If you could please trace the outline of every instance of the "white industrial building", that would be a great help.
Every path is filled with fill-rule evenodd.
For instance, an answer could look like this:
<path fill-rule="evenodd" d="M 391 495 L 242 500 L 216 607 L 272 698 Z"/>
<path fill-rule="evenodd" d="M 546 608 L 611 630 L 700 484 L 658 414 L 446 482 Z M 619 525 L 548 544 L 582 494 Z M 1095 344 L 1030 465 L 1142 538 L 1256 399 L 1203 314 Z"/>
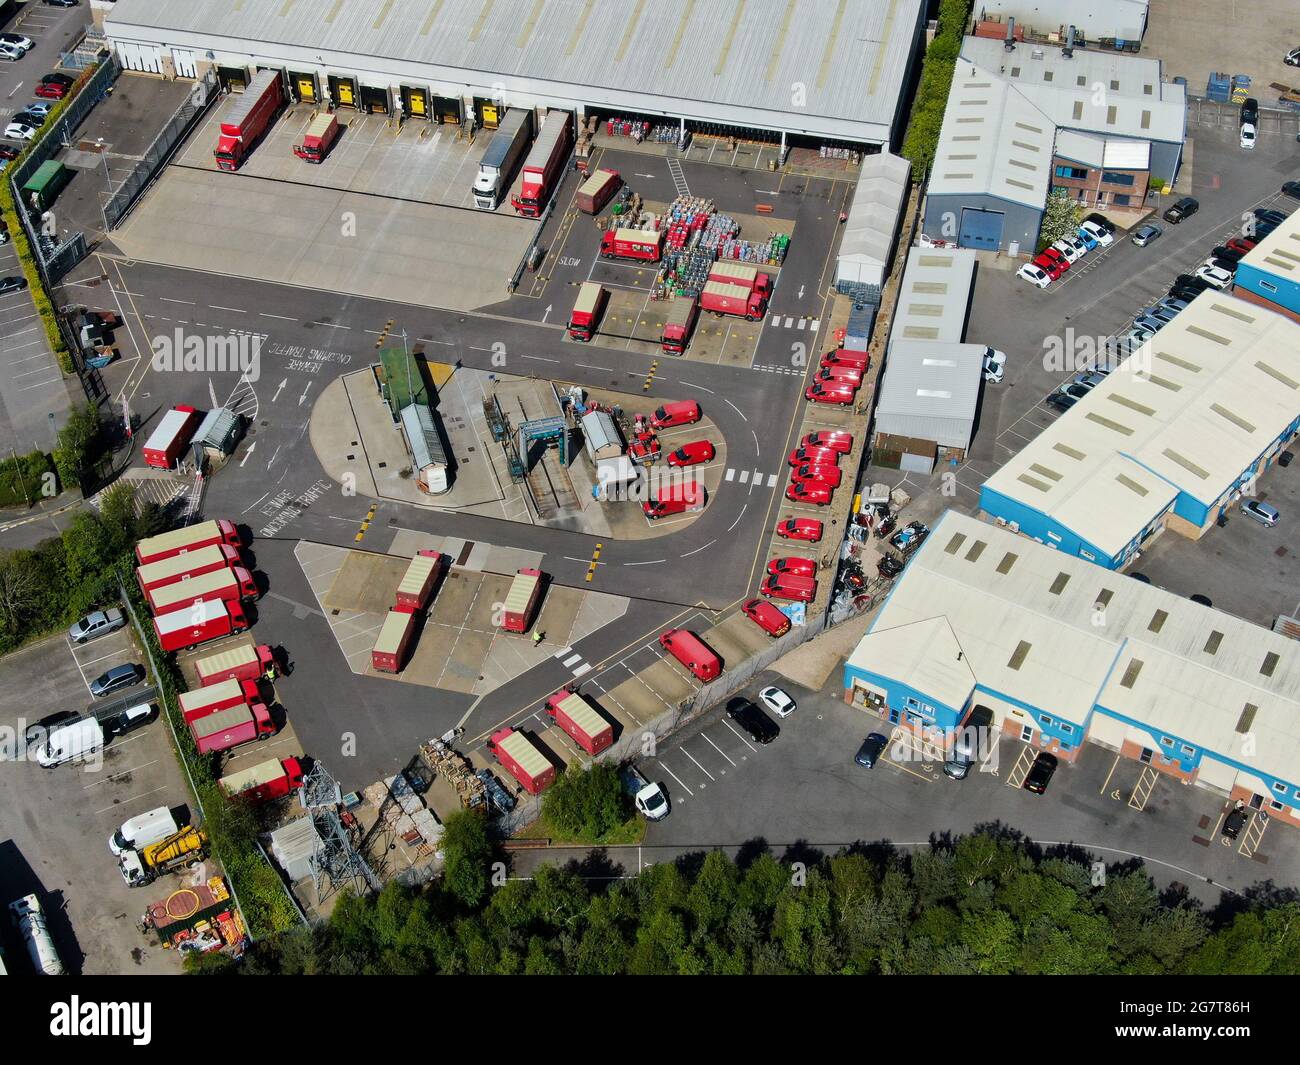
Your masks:
<path fill-rule="evenodd" d="M 910 162 L 900 157 L 883 152 L 868 157 L 863 161 L 845 224 L 837 257 L 837 285 L 844 292 L 862 288 L 878 293 L 888 272 L 902 214 L 910 189 Z"/>
<path fill-rule="evenodd" d="M 940 743 L 978 706 L 987 707 L 1000 734 L 1073 760 L 1086 740 L 1138 760 L 1180 781 L 1198 783 L 1300 826 L 1300 642 L 1172 593 L 1097 567 L 955 511 L 947 511 L 909 562 L 868 632 L 845 663 L 845 701 Z"/>
<path fill-rule="evenodd" d="M 1147 23 L 1149 0 L 1089 0 L 1085 4 L 1074 0 L 976 0 L 973 14 L 976 20 L 1004 22 L 1014 18 L 1018 30 L 1036 36 L 1065 40 L 1069 27 L 1074 26 L 1081 37 L 1089 42 L 1101 42 L 1117 47 L 1136 46 L 1142 39 Z"/>
<path fill-rule="evenodd" d="M 227 84 L 238 86 L 258 67 L 282 69 L 296 98 L 456 122 L 487 107 L 546 106 L 577 111 L 663 117 L 690 126 L 727 127 L 862 144 L 890 144 L 905 122 L 901 98 L 919 51 L 925 5 L 919 0 L 752 0 L 725 11 L 690 0 L 518 0 L 156 0 L 119 0 L 104 22 L 106 35 L 124 68 L 191 78 L 214 66 Z"/>

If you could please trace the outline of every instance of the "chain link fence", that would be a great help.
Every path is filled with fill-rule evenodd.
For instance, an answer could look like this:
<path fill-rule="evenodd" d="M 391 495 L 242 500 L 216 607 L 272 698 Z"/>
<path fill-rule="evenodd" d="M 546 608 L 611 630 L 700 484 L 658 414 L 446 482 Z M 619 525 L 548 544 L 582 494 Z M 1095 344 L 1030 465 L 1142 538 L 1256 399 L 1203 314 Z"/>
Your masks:
<path fill-rule="evenodd" d="M 210 69 L 201 80 L 196 81 L 190 96 L 179 107 L 146 150 L 131 172 L 112 193 L 104 207 L 105 228 L 110 231 L 118 226 L 165 165 L 177 146 L 219 98 L 217 73 Z"/>

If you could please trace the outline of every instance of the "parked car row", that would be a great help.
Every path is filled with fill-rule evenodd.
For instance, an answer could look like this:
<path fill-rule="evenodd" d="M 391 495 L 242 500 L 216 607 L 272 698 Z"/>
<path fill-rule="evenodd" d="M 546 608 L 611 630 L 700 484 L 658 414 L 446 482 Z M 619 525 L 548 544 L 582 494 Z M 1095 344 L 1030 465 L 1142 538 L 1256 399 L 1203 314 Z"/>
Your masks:
<path fill-rule="evenodd" d="M 1020 268 L 1016 275 L 1040 288 L 1046 288 L 1065 273 L 1091 251 L 1099 247 L 1109 247 L 1115 240 L 1115 226 L 1102 215 L 1094 213 L 1088 215 L 1077 228 L 1075 234 L 1057 240 Z"/>
<path fill-rule="evenodd" d="M 808 402 L 850 406 L 854 403 L 856 393 L 865 377 L 869 362 L 869 353 L 840 348 L 826 354 L 822 358 L 812 384 L 804 391 Z"/>
<path fill-rule="evenodd" d="M 788 500 L 820 506 L 830 504 L 834 490 L 841 484 L 842 474 L 838 466 L 839 457 L 852 449 L 852 435 L 842 431 L 822 431 L 806 435 L 790 456 L 791 477 L 785 493 Z"/>
<path fill-rule="evenodd" d="M 43 76 L 33 91 L 35 96 L 41 98 L 13 115 L 5 129 L 4 136 L 12 140 L 29 141 L 34 137 L 49 115 L 58 100 L 66 96 L 74 83 L 74 79 L 68 75 L 55 72 Z M 8 38 L 16 35 L 5 34 L 0 36 L 0 55 L 4 54 L 2 50 L 9 45 Z"/>

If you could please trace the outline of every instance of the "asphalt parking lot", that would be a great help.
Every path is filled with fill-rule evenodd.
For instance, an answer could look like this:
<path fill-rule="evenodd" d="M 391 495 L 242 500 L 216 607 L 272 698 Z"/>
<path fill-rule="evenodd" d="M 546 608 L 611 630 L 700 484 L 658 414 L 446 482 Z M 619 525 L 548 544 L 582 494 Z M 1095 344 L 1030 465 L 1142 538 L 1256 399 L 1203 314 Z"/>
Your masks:
<path fill-rule="evenodd" d="M 87 974 L 144 973 L 162 974 L 179 972 L 179 958 L 144 939 L 135 924 L 147 903 L 167 894 L 170 877 L 147 888 L 129 889 L 120 877 L 106 840 L 125 819 L 159 806 L 183 807 L 191 799 L 165 721 L 158 719 L 110 742 L 97 763 L 67 764 L 46 770 L 12 748 L 0 770 L 0 902 L 34 892 L 42 899 L 61 958 L 70 972 Z M 61 634 L 0 659 L 0 735 L 21 737 L 29 723 L 57 710 L 83 710 L 93 702 L 87 683 L 112 665 L 142 660 L 128 628 L 76 648 Z M 24 959 L 25 951 L 6 940 L 6 959 Z"/>

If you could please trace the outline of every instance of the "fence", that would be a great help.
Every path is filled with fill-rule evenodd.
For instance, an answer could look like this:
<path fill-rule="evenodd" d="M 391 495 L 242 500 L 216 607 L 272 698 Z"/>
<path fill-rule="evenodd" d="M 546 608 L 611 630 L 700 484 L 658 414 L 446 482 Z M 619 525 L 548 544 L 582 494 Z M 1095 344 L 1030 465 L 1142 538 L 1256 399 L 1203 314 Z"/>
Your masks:
<path fill-rule="evenodd" d="M 169 159 L 177 146 L 218 97 L 218 78 L 215 70 L 209 70 L 195 85 L 188 99 L 180 106 L 147 149 L 128 177 L 123 180 L 104 205 L 105 230 L 113 230 L 129 212 Z"/>

